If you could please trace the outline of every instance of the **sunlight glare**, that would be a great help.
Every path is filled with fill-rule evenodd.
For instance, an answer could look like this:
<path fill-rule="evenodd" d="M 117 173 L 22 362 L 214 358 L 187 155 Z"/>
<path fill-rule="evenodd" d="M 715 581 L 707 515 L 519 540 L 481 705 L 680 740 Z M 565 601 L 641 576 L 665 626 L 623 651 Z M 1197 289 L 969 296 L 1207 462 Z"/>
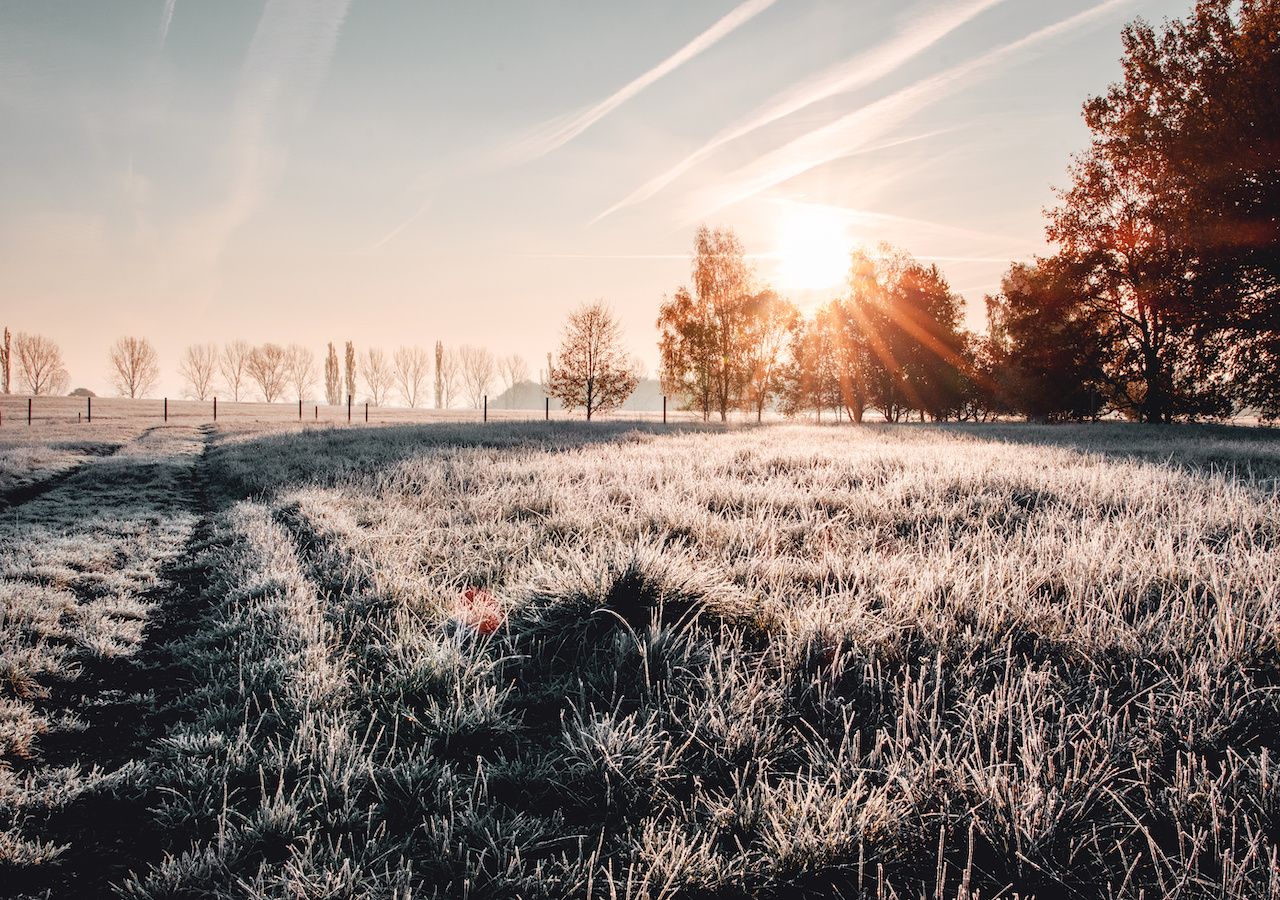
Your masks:
<path fill-rule="evenodd" d="M 799 207 L 788 210 L 779 220 L 776 250 L 777 266 L 776 277 L 780 287 L 793 290 L 810 290 L 836 287 L 845 281 L 849 270 L 851 245 L 847 231 L 847 222 L 841 217 L 820 209 Z"/>

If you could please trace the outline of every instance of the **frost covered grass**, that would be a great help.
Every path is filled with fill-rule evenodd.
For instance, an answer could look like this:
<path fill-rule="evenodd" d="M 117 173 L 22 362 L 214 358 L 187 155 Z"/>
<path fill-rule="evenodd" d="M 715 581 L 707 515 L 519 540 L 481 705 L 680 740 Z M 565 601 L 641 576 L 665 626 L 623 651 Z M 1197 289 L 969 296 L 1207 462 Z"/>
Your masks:
<path fill-rule="evenodd" d="M 243 422 L 218 432 L 209 451 L 181 431 L 149 434 L 93 465 L 121 464 L 112 497 L 66 506 L 91 467 L 21 508 L 26 564 L 6 555 L 4 659 L 37 693 L 92 668 L 103 646 L 127 659 L 150 653 L 131 688 L 146 687 L 143 740 L 94 771 L 92 751 L 57 754 L 57 717 L 95 719 L 89 693 L 62 692 L 60 706 L 5 693 L 11 731 L 30 737 L 2 769 L 13 810 L 0 851 L 7 869 L 39 886 L 41 873 L 88 869 L 100 853 L 57 810 L 107 797 L 144 820 L 148 841 L 114 851 L 107 880 L 128 897 L 982 897 L 1279 897 L 1280 788 L 1275 770 L 1280 740 L 1280 442 L 1266 430 L 1139 427 L 772 427 L 740 430 L 614 422 L 313 428 Z M 205 513 L 163 491 L 171 476 L 198 471 L 210 497 Z M 180 603 L 181 627 L 149 631 L 165 603 Z M 181 565 L 201 574 L 185 581 L 164 568 L 196 530 Z"/>
<path fill-rule="evenodd" d="M 149 698 L 124 694 L 124 675 L 141 647 L 162 566 L 182 549 L 196 520 L 186 508 L 185 482 L 204 443 L 192 429 L 155 431 L 112 446 L 113 456 L 92 455 L 56 486 L 5 511 L 0 518 L 0 876 L 11 889 L 41 884 L 43 869 L 56 869 L 66 853 L 79 851 L 68 838 L 68 813 L 79 805 L 116 790 L 131 772 L 117 749 L 128 746 Z"/>
<path fill-rule="evenodd" d="M 228 436 L 208 462 L 228 504 L 206 549 L 205 613 L 175 651 L 192 666 L 182 711 L 145 763 L 170 852 L 123 883 L 127 896 L 968 897 L 1275 897 L 1280 801 L 1275 765 L 1280 721 L 1280 513 L 1270 435 L 1202 435 L 1191 429 L 779 428 L 671 433 L 617 424 L 600 427 L 440 427 Z M 490 635 L 475 627 L 466 595 L 492 597 L 503 623 Z"/>

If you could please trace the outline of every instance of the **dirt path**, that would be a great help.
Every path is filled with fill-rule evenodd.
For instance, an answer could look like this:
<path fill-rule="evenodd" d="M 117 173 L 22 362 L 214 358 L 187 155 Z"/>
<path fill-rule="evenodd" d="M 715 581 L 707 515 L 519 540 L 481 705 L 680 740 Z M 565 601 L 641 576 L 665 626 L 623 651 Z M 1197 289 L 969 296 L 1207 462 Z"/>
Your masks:
<path fill-rule="evenodd" d="M 146 810 L 152 802 L 140 785 L 149 748 L 165 731 L 177 680 L 168 648 L 201 595 L 200 549 L 207 536 L 211 515 L 205 460 L 214 435 L 211 427 L 152 428 L 109 456 L 86 462 L 11 508 L 0 526 L 0 586 L 4 616 L 0 621 L 0 650 L 12 672 L 29 662 L 31 671 L 0 685 L 0 697 L 22 713 L 16 719 L 31 726 L 30 740 L 0 744 L 0 892 L 15 891 L 19 897 L 102 896 L 127 872 L 158 854 L 162 839 Z"/>

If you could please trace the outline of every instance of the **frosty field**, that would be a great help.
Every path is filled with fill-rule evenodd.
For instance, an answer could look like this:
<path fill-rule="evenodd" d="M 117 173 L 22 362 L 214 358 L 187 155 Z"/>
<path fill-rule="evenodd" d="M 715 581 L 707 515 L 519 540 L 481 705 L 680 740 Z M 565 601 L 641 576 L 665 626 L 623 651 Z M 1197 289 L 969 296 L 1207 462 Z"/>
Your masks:
<path fill-rule="evenodd" d="M 7 411 L 0 446 L 0 890 L 27 896 L 229 897 L 505 897 L 1280 898 L 1280 435 L 1264 429 L 1138 426 L 774 426 L 726 429 L 638 422 L 341 425 L 112 421 L 13 428 Z"/>

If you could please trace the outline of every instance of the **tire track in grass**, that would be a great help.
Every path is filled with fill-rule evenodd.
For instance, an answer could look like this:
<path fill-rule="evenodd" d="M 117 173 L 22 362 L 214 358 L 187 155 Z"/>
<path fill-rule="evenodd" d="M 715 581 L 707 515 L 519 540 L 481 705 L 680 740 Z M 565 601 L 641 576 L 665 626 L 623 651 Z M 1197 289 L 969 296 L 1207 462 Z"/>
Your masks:
<path fill-rule="evenodd" d="M 167 648 L 175 632 L 183 628 L 202 576 L 193 559 L 207 533 L 210 513 L 204 460 L 211 442 L 212 429 L 149 428 L 108 456 L 87 462 L 25 502 L 7 528 L 26 541 L 27 563 L 7 553 L 0 571 L 8 613 L 24 601 L 37 606 L 53 587 L 65 604 L 56 622 L 46 621 L 59 652 L 51 659 L 68 670 L 52 674 L 31 699 L 31 707 L 48 725 L 24 759 L 5 752 L 0 758 L 4 797 L 15 809 L 0 819 L 9 852 L 0 857 L 0 879 L 19 896 L 100 896 L 142 859 L 153 856 L 161 838 L 147 812 L 151 799 L 139 786 L 149 745 L 165 731 L 173 684 Z M 23 841 L 52 852 L 42 855 L 20 852 Z M 14 651 L 13 634 L 4 634 L 4 651 Z M 3 624 L 7 631 L 15 624 L 11 616 Z"/>

